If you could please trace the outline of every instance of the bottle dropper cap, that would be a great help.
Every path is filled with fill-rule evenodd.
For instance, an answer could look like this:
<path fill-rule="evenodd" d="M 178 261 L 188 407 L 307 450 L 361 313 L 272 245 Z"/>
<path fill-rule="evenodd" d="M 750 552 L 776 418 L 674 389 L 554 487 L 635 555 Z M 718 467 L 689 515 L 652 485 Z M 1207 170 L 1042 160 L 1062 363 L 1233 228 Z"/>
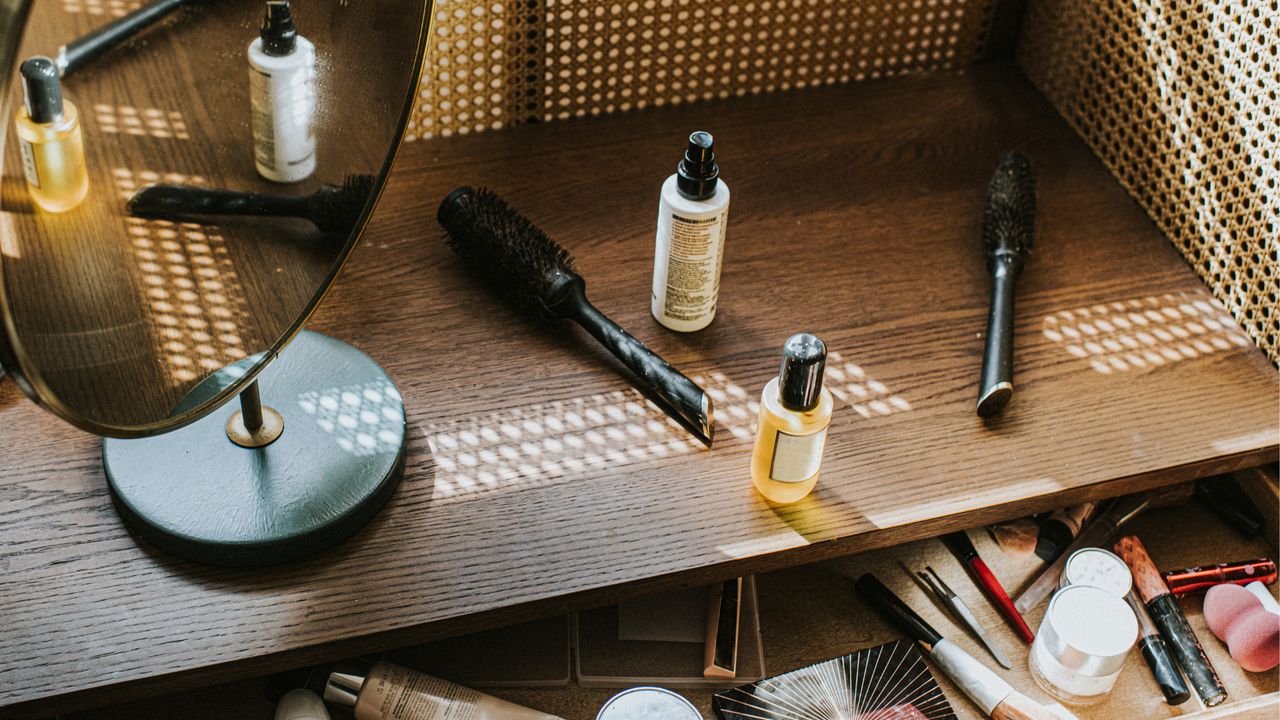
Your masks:
<path fill-rule="evenodd" d="M 24 104 L 28 117 L 37 124 L 46 124 L 61 119 L 63 112 L 63 99 L 57 67 L 53 60 L 44 56 L 34 56 L 24 61 L 20 67 L 24 96 Z"/>
<path fill-rule="evenodd" d="M 297 31 L 292 18 L 289 4 L 287 0 L 270 0 L 266 5 L 266 13 L 260 27 L 263 51 L 269 56 L 286 56 L 292 54 L 296 48 Z"/>
<path fill-rule="evenodd" d="M 825 344 L 816 336 L 808 333 L 799 333 L 789 338 L 784 345 L 782 363 L 779 378 L 779 387 L 781 403 L 787 409 L 800 412 L 807 412 L 818 405 L 822 388 L 826 356 Z"/>
<path fill-rule="evenodd" d="M 712 135 L 704 131 L 696 131 L 690 135 L 687 148 L 683 159 L 678 166 L 677 179 L 677 189 L 680 195 L 691 200 L 704 200 L 715 194 L 718 178 L 718 167 L 715 161 Z"/>

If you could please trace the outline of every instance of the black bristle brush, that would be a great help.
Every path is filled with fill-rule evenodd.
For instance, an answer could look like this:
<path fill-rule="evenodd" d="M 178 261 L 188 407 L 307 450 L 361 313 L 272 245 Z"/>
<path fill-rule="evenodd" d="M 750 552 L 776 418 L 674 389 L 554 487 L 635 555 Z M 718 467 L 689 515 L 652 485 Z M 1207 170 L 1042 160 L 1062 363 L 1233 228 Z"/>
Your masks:
<path fill-rule="evenodd" d="M 575 270 L 573 256 L 490 190 L 457 187 L 442 201 L 437 218 L 448 234 L 447 243 L 461 256 L 467 266 L 513 306 L 543 324 L 568 319 L 578 323 L 644 382 L 644 389 L 657 398 L 671 414 L 709 446 L 713 437 L 713 408 L 711 398 L 698 386 L 590 304 L 585 295 L 585 281 Z"/>
<path fill-rule="evenodd" d="M 988 268 L 993 280 L 991 304 L 976 414 L 984 418 L 995 416 L 1008 402 L 1013 395 L 1012 368 L 1014 297 L 1015 280 L 1033 248 L 1035 211 L 1035 179 L 1030 163 L 1023 155 L 1009 151 L 1001 157 L 997 168 L 988 185 L 984 215 L 983 236 L 987 254 Z"/>
<path fill-rule="evenodd" d="M 155 184 L 141 188 L 128 200 L 127 209 L 133 216 L 179 220 L 192 216 L 238 215 L 304 218 L 314 223 L 322 232 L 345 235 L 351 231 L 373 192 L 374 180 L 373 175 L 347 175 L 340 186 L 325 184 L 310 195 L 294 196 L 179 185 Z"/>

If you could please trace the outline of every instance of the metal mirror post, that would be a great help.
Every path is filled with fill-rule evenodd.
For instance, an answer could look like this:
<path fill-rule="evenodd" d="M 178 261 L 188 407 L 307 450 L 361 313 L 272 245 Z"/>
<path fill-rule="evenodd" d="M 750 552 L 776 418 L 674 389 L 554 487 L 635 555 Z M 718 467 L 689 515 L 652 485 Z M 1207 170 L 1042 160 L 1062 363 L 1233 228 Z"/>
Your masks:
<path fill-rule="evenodd" d="M 431 13 L 430 0 L 353 3 L 318 0 L 147 0 L 127 6 L 65 0 L 0 0 L 0 89 L 3 153 L 0 157 L 0 363 L 31 399 L 77 427 L 103 436 L 104 472 L 118 511 L 139 534 L 165 550 L 199 561 L 235 565 L 278 563 L 335 543 L 369 521 L 400 481 L 405 435 L 404 407 L 391 379 L 370 357 L 341 341 L 302 329 L 354 247 L 390 170 L 416 93 Z"/>

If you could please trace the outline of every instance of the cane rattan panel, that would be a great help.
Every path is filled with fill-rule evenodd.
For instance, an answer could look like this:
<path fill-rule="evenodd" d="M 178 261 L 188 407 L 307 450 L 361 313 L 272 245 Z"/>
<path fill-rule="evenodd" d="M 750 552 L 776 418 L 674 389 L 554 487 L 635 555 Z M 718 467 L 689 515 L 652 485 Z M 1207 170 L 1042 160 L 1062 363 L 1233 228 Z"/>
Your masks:
<path fill-rule="evenodd" d="M 996 0 L 764 0 L 741 2 L 722 0 L 436 0 L 433 42 L 408 137 L 414 139 L 497 128 L 508 124 L 629 110 L 666 104 L 876 78 L 917 70 L 951 68 L 969 63 L 982 55 Z"/>
<path fill-rule="evenodd" d="M 1273 362 L 1280 362 L 1280 313 L 1277 309 L 1280 228 L 1280 0 L 1098 0 L 1031 0 L 1027 7 L 1018 52 L 1020 65 L 1121 181 Z"/>

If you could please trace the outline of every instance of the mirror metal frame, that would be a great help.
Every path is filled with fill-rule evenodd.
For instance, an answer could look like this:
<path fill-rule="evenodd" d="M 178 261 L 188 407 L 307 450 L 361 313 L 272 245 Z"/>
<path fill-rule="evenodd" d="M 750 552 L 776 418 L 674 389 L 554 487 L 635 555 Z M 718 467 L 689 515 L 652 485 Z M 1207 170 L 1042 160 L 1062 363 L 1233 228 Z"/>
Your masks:
<path fill-rule="evenodd" d="M 42 379 L 37 369 L 23 350 L 12 315 L 5 280 L 4 226 L 0 223 L 0 363 L 25 394 L 38 405 L 77 428 L 105 437 L 132 438 L 153 436 L 186 426 L 213 412 L 246 388 L 304 327 L 326 295 L 362 237 L 371 216 L 376 209 L 400 149 L 414 107 L 426 61 L 427 46 L 434 24 L 434 0 L 415 0 L 422 8 L 417 46 L 410 74 L 412 80 L 393 134 L 392 145 L 376 177 L 372 194 L 332 267 L 301 313 L 282 335 L 244 375 L 199 406 L 160 421 L 136 425 L 120 426 L 104 424 L 79 414 L 61 401 Z M 17 56 L 34 0 L 0 0 L 0 149 L 6 141 L 10 120 L 10 84 L 17 67 Z M 0 173 L 3 169 L 3 153 L 0 153 Z"/>

